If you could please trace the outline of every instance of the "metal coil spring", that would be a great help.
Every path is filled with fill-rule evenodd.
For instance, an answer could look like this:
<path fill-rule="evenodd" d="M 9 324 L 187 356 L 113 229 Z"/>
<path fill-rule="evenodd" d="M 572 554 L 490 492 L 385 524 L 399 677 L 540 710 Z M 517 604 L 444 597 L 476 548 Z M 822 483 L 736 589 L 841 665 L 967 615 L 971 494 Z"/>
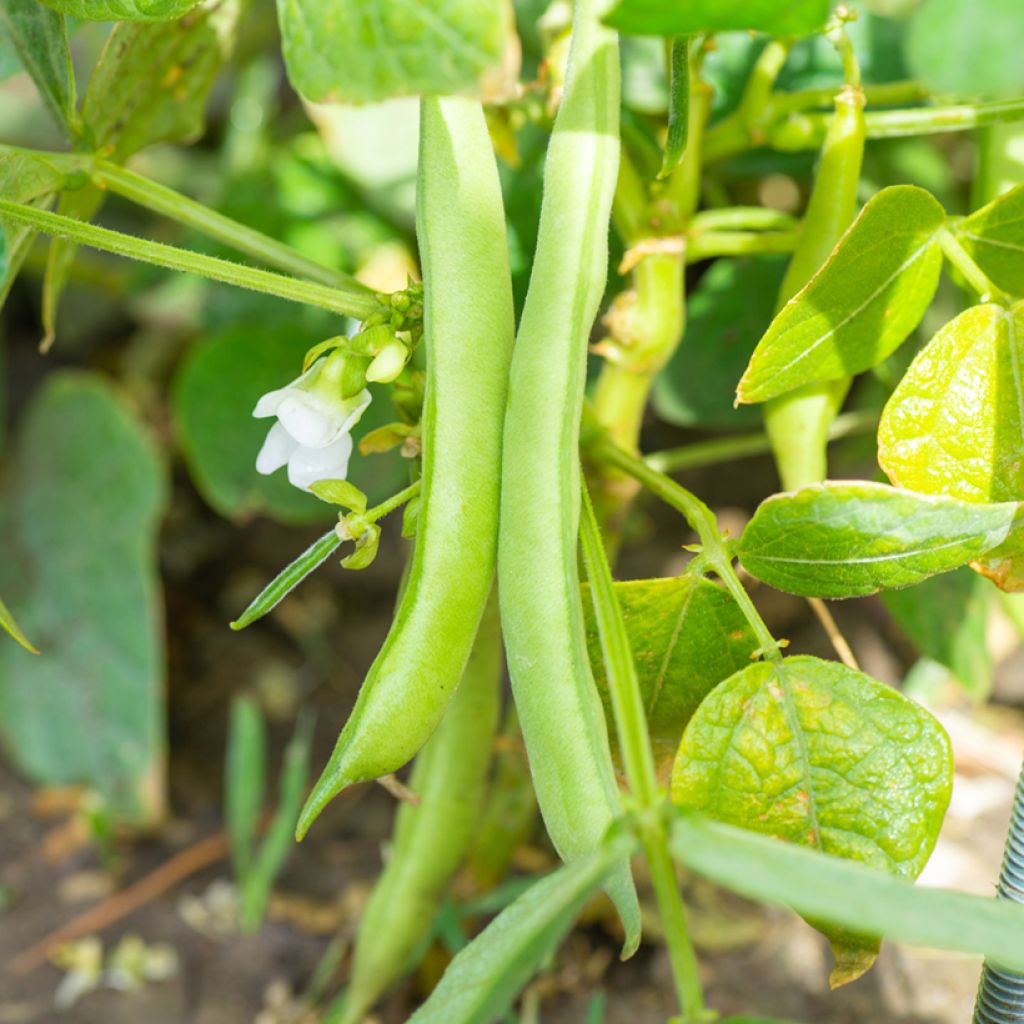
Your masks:
<path fill-rule="evenodd" d="M 983 968 L 974 1013 L 974 1024 L 1024 1024 L 1024 975 L 1007 972 L 986 962 Z M 1017 786 L 998 886 L 998 897 L 1024 904 L 1024 768 Z"/>

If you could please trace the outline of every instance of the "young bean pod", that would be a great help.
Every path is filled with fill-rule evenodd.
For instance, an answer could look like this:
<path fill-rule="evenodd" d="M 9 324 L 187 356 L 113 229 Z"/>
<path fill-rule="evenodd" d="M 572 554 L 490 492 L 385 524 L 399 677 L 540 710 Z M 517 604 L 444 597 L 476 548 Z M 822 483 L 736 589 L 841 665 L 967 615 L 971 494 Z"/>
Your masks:
<path fill-rule="evenodd" d="M 779 310 L 803 288 L 825 261 L 854 218 L 865 138 L 864 95 L 859 87 L 847 85 L 835 99 L 835 109 L 823 147 L 812 193 L 805 213 L 800 238 L 783 281 L 778 302 Z M 766 403 L 765 424 L 775 455 L 784 489 L 791 490 L 826 479 L 828 431 L 850 387 L 850 378 L 808 385 Z"/>
<path fill-rule="evenodd" d="M 356 943 L 353 964 L 340 1024 L 355 1024 L 387 988 L 406 970 L 410 956 L 429 931 L 446 889 L 472 843 L 478 827 L 498 717 L 500 691 L 501 641 L 496 597 L 492 597 L 484 614 L 472 653 L 457 692 L 440 725 L 415 759 L 409 785 L 421 802 L 402 804 L 397 813 L 391 854 L 366 906 Z"/>
<path fill-rule="evenodd" d="M 300 839 L 327 802 L 347 785 L 391 773 L 412 759 L 437 726 L 464 670 L 493 581 L 496 554 L 502 427 L 514 330 L 514 314 L 502 199 L 496 164 L 480 103 L 464 97 L 423 98 L 421 112 L 417 229 L 424 282 L 424 324 L 427 359 L 427 378 L 422 427 L 422 490 L 416 542 L 407 585 L 390 632 L 367 677 L 330 760 L 304 807 L 297 830 Z"/>
<path fill-rule="evenodd" d="M 543 199 L 536 253 L 512 363 L 503 460 L 499 549 L 499 592 L 511 681 L 540 808 L 550 836 L 562 859 L 569 861 L 596 848 L 621 807 L 610 754 L 606 726 L 586 650 L 577 557 L 577 541 L 580 510 L 579 439 L 588 339 L 601 300 L 607 273 L 609 220 L 618 164 L 619 71 L 616 35 L 601 24 L 603 5 L 597 0 L 577 0 L 567 77 L 546 158 Z M 607 887 L 626 925 L 628 949 L 640 939 L 638 906 L 628 863 L 623 862 Z"/>

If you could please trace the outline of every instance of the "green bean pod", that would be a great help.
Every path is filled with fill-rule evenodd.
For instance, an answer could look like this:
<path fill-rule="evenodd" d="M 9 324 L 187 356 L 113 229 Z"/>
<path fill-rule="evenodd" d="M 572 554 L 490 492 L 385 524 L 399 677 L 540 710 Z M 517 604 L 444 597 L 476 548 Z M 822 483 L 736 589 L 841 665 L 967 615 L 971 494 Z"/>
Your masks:
<path fill-rule="evenodd" d="M 388 774 L 410 761 L 434 731 L 462 676 L 495 575 L 502 427 L 514 330 L 514 313 L 501 190 L 494 156 L 480 102 L 456 96 L 422 99 L 416 224 L 424 282 L 424 325 L 427 356 L 427 377 L 422 426 L 422 490 L 416 542 L 407 586 L 388 637 L 371 668 L 329 762 L 304 807 L 296 832 L 300 838 L 330 799 L 348 785 Z"/>
<path fill-rule="evenodd" d="M 803 222 L 800 237 L 781 287 L 778 306 L 779 310 L 817 273 L 853 220 L 857 209 L 857 194 L 865 140 L 864 95 L 859 87 L 845 86 L 835 99 L 835 109 L 823 146 L 813 188 Z M 784 489 L 791 490 L 826 479 L 828 431 L 850 387 L 850 377 L 825 383 L 808 385 L 765 403 L 765 426 L 772 444 Z"/>
<path fill-rule="evenodd" d="M 589 335 L 601 301 L 607 273 L 609 220 L 618 167 L 619 66 L 616 35 L 601 24 L 603 5 L 595 0 L 577 0 L 567 77 L 546 158 L 538 244 L 512 362 L 503 459 L 499 548 L 499 594 L 510 676 L 538 800 L 549 835 L 563 860 L 570 861 L 596 848 L 621 807 L 611 759 L 606 726 L 586 650 L 577 556 L 580 492 L 578 443 Z M 624 861 L 607 887 L 626 925 L 628 950 L 639 941 L 639 911 L 628 863 Z"/>
<path fill-rule="evenodd" d="M 437 730 L 416 757 L 409 783 L 421 802 L 401 804 L 397 813 L 391 855 L 371 895 L 362 918 L 340 1024 L 356 1024 L 383 992 L 408 969 L 410 956 L 429 931 L 448 885 L 468 852 L 478 828 L 498 718 L 500 698 L 501 640 L 496 597 L 492 597 L 484 614 L 470 659 L 456 694 Z"/>

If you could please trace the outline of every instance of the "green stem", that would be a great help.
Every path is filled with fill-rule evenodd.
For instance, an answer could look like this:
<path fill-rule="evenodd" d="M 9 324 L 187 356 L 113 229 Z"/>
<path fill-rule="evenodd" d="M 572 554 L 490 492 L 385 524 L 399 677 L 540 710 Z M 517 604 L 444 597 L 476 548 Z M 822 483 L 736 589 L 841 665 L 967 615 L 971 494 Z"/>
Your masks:
<path fill-rule="evenodd" d="M 741 255 L 791 253 L 797 245 L 799 235 L 794 229 L 787 231 L 703 231 L 691 234 L 687 239 L 686 250 L 686 261 L 691 263 L 726 255 Z"/>
<path fill-rule="evenodd" d="M 789 214 L 766 207 L 737 206 L 701 211 L 695 214 L 690 223 L 691 233 L 725 230 L 730 231 L 757 231 L 761 230 L 776 231 L 784 231 L 796 228 L 799 222 Z"/>
<path fill-rule="evenodd" d="M 864 114 L 867 137 L 872 139 L 905 137 L 966 130 L 1024 119 L 1024 98 L 994 102 L 886 110 L 869 110 Z M 819 148 L 826 134 L 830 118 L 828 112 L 802 112 L 796 104 L 790 105 L 780 98 L 777 109 L 780 116 L 773 116 L 762 137 L 753 137 L 735 115 L 725 118 L 709 131 L 704 145 L 704 162 L 711 163 L 728 159 L 757 146 L 764 145 L 783 151 L 799 151 Z M 877 86 L 863 89 L 868 104 L 876 102 Z"/>
<path fill-rule="evenodd" d="M 373 523 L 386 516 L 418 495 L 421 489 L 422 479 L 418 479 L 405 488 L 365 512 L 362 517 L 369 522 Z"/>
<path fill-rule="evenodd" d="M 979 296 L 982 302 L 996 302 L 1008 306 L 1012 301 L 1009 296 L 995 285 L 963 247 L 947 227 L 943 225 L 938 234 L 939 245 L 946 257 L 960 273 L 968 284 Z"/>
<path fill-rule="evenodd" d="M 646 716 L 634 659 L 596 517 L 584 480 L 582 490 L 580 540 L 602 647 L 616 727 L 630 789 L 640 806 L 640 837 L 646 853 L 667 943 L 680 1005 L 689 1019 L 696 1021 L 702 1017 L 704 1006 L 696 955 L 688 934 L 686 914 L 668 845 L 668 834 L 661 816 L 656 813 L 663 801 L 647 729 Z"/>
<path fill-rule="evenodd" d="M 708 440 L 649 454 L 643 458 L 647 465 L 662 473 L 677 472 L 715 465 L 750 456 L 770 453 L 772 449 L 771 441 L 765 432 L 752 432 Z M 828 440 L 835 440 L 858 434 L 871 432 L 877 427 L 878 417 L 875 412 L 850 412 L 837 417 L 829 427 Z"/>
<path fill-rule="evenodd" d="M 790 44 L 779 40 L 771 40 L 764 48 L 758 58 L 750 74 L 736 112 L 740 122 L 752 135 L 756 135 L 761 128 L 765 115 L 769 111 L 773 88 L 789 54 Z"/>
<path fill-rule="evenodd" d="M 50 235 L 175 271 L 196 274 L 214 280 L 364 320 L 379 309 L 379 302 L 373 294 L 345 293 L 318 283 L 304 281 L 113 231 L 29 206 L 0 200 L 0 219 L 23 224 Z"/>
<path fill-rule="evenodd" d="M 644 461 L 621 449 L 604 437 L 594 440 L 590 454 L 631 476 L 653 494 L 681 513 L 700 540 L 702 557 L 733 597 L 759 642 L 761 653 L 776 664 L 782 660 L 779 646 L 756 609 L 732 565 L 733 556 L 720 531 L 714 513 L 704 502 L 670 478 L 647 465 Z"/>
<path fill-rule="evenodd" d="M 221 214 L 179 192 L 111 162 L 98 158 L 93 163 L 90 177 L 95 184 L 150 210 L 200 232 L 228 246 L 290 274 L 313 281 L 364 300 L 373 295 L 373 291 L 346 273 L 324 266 L 284 243 Z"/>

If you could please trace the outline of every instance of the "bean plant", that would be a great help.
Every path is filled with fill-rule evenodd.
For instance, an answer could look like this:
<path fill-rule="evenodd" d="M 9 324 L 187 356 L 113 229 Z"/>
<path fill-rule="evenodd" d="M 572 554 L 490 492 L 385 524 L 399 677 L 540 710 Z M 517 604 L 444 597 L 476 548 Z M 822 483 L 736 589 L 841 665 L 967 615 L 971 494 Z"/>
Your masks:
<path fill-rule="evenodd" d="M 1024 139 L 1019 50 L 958 59 L 956 28 L 976 19 L 1019 41 L 1024 14 L 1011 3 L 929 0 L 914 13 L 906 48 L 914 78 L 885 77 L 857 18 L 874 15 L 822 0 L 580 0 L 559 4 L 415 0 L 278 0 L 283 57 L 293 88 L 312 106 L 419 96 L 415 226 L 419 273 L 388 294 L 129 168 L 137 150 L 196 134 L 208 91 L 248 11 L 244 0 L 0 0 L 3 32 L 69 142 L 64 151 L 0 147 L 0 298 L 4 298 L 36 238 L 49 237 L 42 310 L 47 346 L 59 337 L 57 305 L 81 245 L 329 313 L 335 324 L 251 410 L 269 426 L 254 465 L 335 508 L 338 523 L 279 573 L 231 625 L 253 625 L 341 548 L 346 569 L 363 570 L 393 538 L 380 523 L 399 508 L 410 553 L 391 627 L 296 823 L 300 840 L 340 792 L 411 767 L 387 862 L 364 911 L 344 989 L 324 1019 L 355 1024 L 417 963 L 461 868 L 497 891 L 536 805 L 561 866 L 491 905 L 500 911 L 456 955 L 412 1021 L 500 1021 L 601 889 L 617 909 L 624 960 L 644 941 L 634 868 L 641 862 L 660 920 L 681 1024 L 722 1019 L 705 1001 L 681 878 L 690 872 L 758 901 L 791 907 L 827 937 L 835 956 L 831 985 L 850 983 L 872 967 L 883 939 L 979 955 L 988 963 L 977 1021 L 1019 1021 L 1024 994 L 1024 916 L 1008 883 L 995 900 L 913 885 L 934 848 L 952 790 L 952 753 L 944 728 L 919 701 L 861 671 L 824 602 L 883 593 L 894 613 L 941 608 L 944 578 L 992 596 L 1024 589 L 1024 187 L 1011 155 Z M 980 157 L 970 209 L 949 208 L 909 172 L 882 188 L 869 166 L 876 140 L 902 139 L 972 131 Z M 780 482 L 736 537 L 673 473 L 771 450 Z M 789 653 L 753 600 L 768 587 L 808 600 L 835 643 L 835 660 Z M 631 524 L 657 502 L 686 563 L 674 578 L 616 580 L 619 553 L 638 542 Z M 130 235 L 94 223 L 112 194 L 218 242 L 232 258 Z M 118 21 L 80 102 L 67 48 L 70 19 Z M 879 474 L 864 480 L 829 479 L 829 442 L 850 433 L 875 434 Z M 640 448 L 651 409 L 665 421 L 717 429 L 721 436 L 660 453 Z M 353 481 L 354 466 L 400 450 L 406 479 L 377 501 Z M 771 182 L 792 167 L 810 169 L 809 187 L 786 205 L 771 201 Z M 622 93 L 639 66 L 662 101 L 642 111 Z M 506 213 L 527 191 L 536 239 L 525 244 Z M 0 604 L 0 623 L 32 651 L 32 624 Z M 823 70 L 813 84 L 793 84 L 793 59 L 813 54 Z M 387 400 L 394 417 L 353 441 L 358 422 Z M 235 863 L 247 868 L 257 807 L 239 810 L 247 843 Z M 269 881 L 255 886 L 248 926 L 258 925 Z M 764 433 L 733 432 L 763 414 Z M 528 776 L 507 756 L 524 746 Z M 512 693 L 502 696 L 503 654 Z"/>

